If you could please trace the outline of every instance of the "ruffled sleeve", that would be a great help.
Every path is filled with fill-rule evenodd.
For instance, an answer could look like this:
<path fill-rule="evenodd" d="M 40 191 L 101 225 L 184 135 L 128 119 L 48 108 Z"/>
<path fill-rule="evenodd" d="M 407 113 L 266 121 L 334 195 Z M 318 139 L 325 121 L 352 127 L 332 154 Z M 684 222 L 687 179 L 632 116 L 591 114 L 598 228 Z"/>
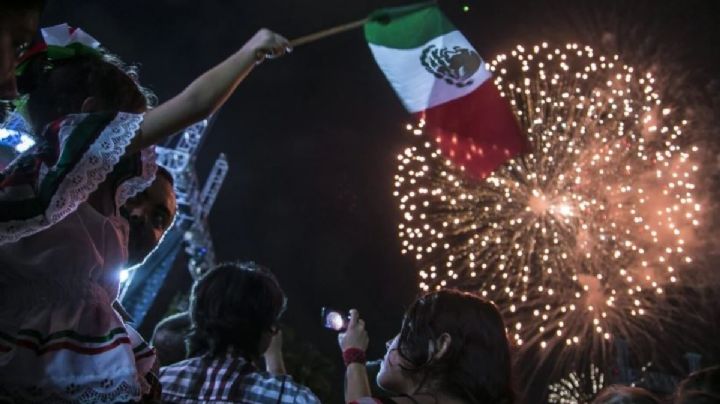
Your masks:
<path fill-rule="evenodd" d="M 122 205 L 126 200 L 150 185 L 154 179 L 156 168 L 154 150 L 148 149 L 136 155 L 123 157 L 127 147 L 139 132 L 143 115 L 118 112 L 69 115 L 49 125 L 35 146 L 17 159 L 0 174 L 0 244 L 14 242 L 24 237 L 34 234 L 55 224 L 77 209 L 112 172 L 116 206 Z"/>

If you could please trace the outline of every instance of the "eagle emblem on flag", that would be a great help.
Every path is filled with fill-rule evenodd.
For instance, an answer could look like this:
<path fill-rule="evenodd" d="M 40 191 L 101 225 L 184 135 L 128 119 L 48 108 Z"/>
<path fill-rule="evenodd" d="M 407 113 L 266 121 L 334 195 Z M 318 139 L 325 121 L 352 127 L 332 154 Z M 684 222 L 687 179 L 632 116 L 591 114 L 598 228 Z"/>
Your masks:
<path fill-rule="evenodd" d="M 430 45 L 423 49 L 420 58 L 422 64 L 426 69 L 429 72 L 439 79 L 443 80 L 447 83 L 459 87 L 464 87 L 473 84 L 472 76 L 479 70 L 482 65 L 482 60 L 478 53 L 473 50 L 457 46 L 440 48 L 435 45 Z"/>

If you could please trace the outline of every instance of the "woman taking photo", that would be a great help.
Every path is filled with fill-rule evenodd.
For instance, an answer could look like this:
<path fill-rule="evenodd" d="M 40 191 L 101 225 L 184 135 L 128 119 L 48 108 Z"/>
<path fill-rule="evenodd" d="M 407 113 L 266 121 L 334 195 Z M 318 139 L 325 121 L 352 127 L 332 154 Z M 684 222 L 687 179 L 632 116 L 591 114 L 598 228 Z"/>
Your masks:
<path fill-rule="evenodd" d="M 360 404 L 389 403 L 412 404 L 453 404 L 457 403 L 484 404 L 510 404 L 515 400 L 511 382 L 511 366 L 509 347 L 502 318 L 496 307 L 491 303 L 473 294 L 450 290 L 444 290 L 424 295 L 414 302 L 405 315 L 399 334 L 387 343 L 387 350 L 377 377 L 377 383 L 382 389 L 394 394 L 392 398 L 372 398 L 365 366 L 365 353 L 369 340 L 364 323 L 356 310 L 352 310 L 347 331 L 339 335 L 339 342 L 347 368 L 345 398 L 347 403 Z"/>

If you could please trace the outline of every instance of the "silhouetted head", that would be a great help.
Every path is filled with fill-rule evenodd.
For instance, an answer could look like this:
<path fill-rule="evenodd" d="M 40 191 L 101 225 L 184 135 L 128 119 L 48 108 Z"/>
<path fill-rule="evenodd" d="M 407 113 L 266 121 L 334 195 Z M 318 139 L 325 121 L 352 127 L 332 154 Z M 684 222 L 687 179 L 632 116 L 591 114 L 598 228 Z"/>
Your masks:
<path fill-rule="evenodd" d="M 676 404 L 716 404 L 720 403 L 720 366 L 714 366 L 693 373 L 680 383 L 676 392 L 674 402 Z"/>
<path fill-rule="evenodd" d="M 414 302 L 405 315 L 400 332 L 389 344 L 377 380 L 379 386 L 395 393 L 414 394 L 421 391 L 447 394 L 470 403 L 512 403 L 514 399 L 511 378 L 511 365 L 509 345 L 502 316 L 493 304 L 473 294 L 450 290 L 443 290 L 425 295 Z"/>
<path fill-rule="evenodd" d="M 592 402 L 594 404 L 659 404 L 660 401 L 653 395 L 645 389 L 620 385 L 611 385 L 602 390 Z"/>
<path fill-rule="evenodd" d="M 31 57 L 22 74 L 17 80 L 21 92 L 28 95 L 27 111 L 30 122 L 35 132 L 40 133 L 46 125 L 66 115 L 86 112 L 117 111 L 133 113 L 142 113 L 148 109 L 152 96 L 140 86 L 136 80 L 136 72 L 118 59 L 108 54 L 100 55 L 89 54 L 75 56 L 67 59 L 48 61 L 44 52 Z"/>
<path fill-rule="evenodd" d="M 189 340 L 189 355 L 193 356 L 204 353 L 214 356 L 220 356 L 231 347 L 235 352 L 249 360 L 254 360 L 267 350 L 271 339 L 278 331 L 278 321 L 286 307 L 286 297 L 275 277 L 265 268 L 250 262 L 222 264 L 206 273 L 193 287 L 190 313 L 193 327 Z"/>

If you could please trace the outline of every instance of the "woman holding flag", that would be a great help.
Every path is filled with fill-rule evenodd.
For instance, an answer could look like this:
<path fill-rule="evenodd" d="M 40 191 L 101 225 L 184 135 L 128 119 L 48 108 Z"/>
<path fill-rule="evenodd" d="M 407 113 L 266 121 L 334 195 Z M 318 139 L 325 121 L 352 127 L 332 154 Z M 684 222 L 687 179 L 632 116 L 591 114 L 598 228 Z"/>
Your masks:
<path fill-rule="evenodd" d="M 153 146 L 181 129 L 217 111 L 254 67 L 265 59 L 282 55 L 290 48 L 286 39 L 266 29 L 260 30 L 234 54 L 198 78 L 175 97 L 152 109 L 133 72 L 105 51 L 97 40 L 83 31 L 63 24 L 43 29 L 44 42 L 29 50 L 18 68 L 20 88 L 30 95 L 26 107 L 38 143 L 0 174 L 0 356 L 0 401 L 19 402 L 107 403 L 137 400 L 152 389 L 145 377 L 155 361 L 154 353 L 131 328 L 127 327 L 112 306 L 119 289 L 119 272 L 128 261 L 129 221 L 120 209 L 128 199 L 149 189 L 154 183 L 156 168 Z M 163 232 L 172 220 L 171 215 L 155 224 Z"/>

